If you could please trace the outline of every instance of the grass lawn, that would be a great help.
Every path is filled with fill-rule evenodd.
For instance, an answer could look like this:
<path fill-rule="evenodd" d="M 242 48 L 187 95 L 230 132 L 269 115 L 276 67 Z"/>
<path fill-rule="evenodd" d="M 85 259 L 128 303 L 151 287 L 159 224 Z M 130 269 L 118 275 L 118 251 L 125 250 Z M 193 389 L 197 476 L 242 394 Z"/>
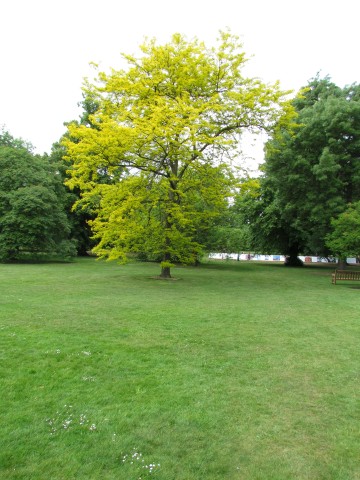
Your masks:
<path fill-rule="evenodd" d="M 173 272 L 179 281 L 163 281 L 150 278 L 159 273 L 158 265 L 135 263 L 126 266 L 85 259 L 67 264 L 0 265 L 1 412 L 0 445 L 0 479 L 68 480 L 138 479 L 185 480 L 223 480 L 360 479 L 360 285 L 347 282 L 332 286 L 330 276 L 333 266 L 307 266 L 302 269 L 285 268 L 281 265 L 246 262 L 211 263 L 195 268 L 176 268 Z"/>

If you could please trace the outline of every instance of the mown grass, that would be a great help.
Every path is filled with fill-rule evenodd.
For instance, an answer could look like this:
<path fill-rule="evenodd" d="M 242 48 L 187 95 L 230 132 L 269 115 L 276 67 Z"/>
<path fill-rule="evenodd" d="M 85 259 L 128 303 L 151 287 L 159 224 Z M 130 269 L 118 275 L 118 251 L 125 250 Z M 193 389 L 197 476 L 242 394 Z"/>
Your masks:
<path fill-rule="evenodd" d="M 125 266 L 87 259 L 67 264 L 0 265 L 1 298 L 0 321 L 1 349 L 1 380 L 0 477 L 6 479 L 125 479 L 154 478 L 163 480 L 304 479 L 360 479 L 360 348 L 360 291 L 351 283 L 330 285 L 331 266 L 308 266 L 302 269 L 289 269 L 280 265 L 249 262 L 210 263 L 197 268 L 178 268 L 173 272 L 179 281 L 161 281 L 150 278 L 158 273 L 158 265 L 137 263 Z"/>

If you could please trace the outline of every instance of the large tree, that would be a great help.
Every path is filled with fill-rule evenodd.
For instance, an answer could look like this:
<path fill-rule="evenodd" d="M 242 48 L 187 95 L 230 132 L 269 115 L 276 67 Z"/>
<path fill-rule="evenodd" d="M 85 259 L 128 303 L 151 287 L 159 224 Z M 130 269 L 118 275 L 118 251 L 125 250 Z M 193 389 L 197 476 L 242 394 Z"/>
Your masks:
<path fill-rule="evenodd" d="M 298 113 L 297 127 L 290 130 L 281 125 L 266 146 L 266 154 L 264 168 L 264 176 L 261 180 L 261 191 L 259 198 L 256 225 L 259 234 L 266 233 L 273 248 L 276 241 L 284 254 L 289 254 L 295 260 L 298 253 L 310 253 L 325 256 L 329 254 L 329 249 L 326 243 L 326 236 L 331 230 L 331 219 L 345 210 L 348 204 L 360 200 L 360 85 L 352 85 L 342 89 L 338 87 L 327 78 L 321 79 L 315 77 L 293 103 Z"/>
<path fill-rule="evenodd" d="M 228 33 L 221 33 L 216 47 L 208 48 L 196 39 L 190 42 L 177 33 L 168 44 L 158 46 L 155 40 L 147 41 L 141 48 L 142 56 L 123 55 L 128 65 L 127 70 L 113 70 L 108 74 L 99 71 L 97 82 L 84 84 L 84 95 L 97 110 L 87 117 L 91 127 L 74 122 L 68 126 L 69 136 L 65 141 L 69 159 L 72 163 L 70 185 L 82 189 L 82 205 L 90 204 L 97 216 L 91 225 L 98 243 L 94 250 L 101 257 L 125 260 L 129 253 L 146 252 L 162 256 L 161 277 L 169 277 L 172 260 L 187 263 L 195 260 L 201 249 L 200 237 L 213 225 L 213 219 L 222 212 L 231 193 L 231 160 L 238 152 L 239 136 L 244 129 L 271 129 L 276 123 L 285 122 L 291 115 L 291 109 L 286 99 L 286 92 L 281 91 L 278 84 L 268 86 L 257 79 L 244 77 L 241 70 L 246 61 L 242 47 L 237 38 Z"/>
<path fill-rule="evenodd" d="M 4 131 L 0 133 L 0 166 L 1 170 L 0 183 L 0 261 L 17 260 L 26 257 L 57 255 L 67 256 L 75 254 L 74 244 L 67 238 L 70 230 L 64 208 L 63 199 L 64 187 L 58 174 L 46 157 L 33 155 L 30 144 L 14 138 L 8 132 Z"/>

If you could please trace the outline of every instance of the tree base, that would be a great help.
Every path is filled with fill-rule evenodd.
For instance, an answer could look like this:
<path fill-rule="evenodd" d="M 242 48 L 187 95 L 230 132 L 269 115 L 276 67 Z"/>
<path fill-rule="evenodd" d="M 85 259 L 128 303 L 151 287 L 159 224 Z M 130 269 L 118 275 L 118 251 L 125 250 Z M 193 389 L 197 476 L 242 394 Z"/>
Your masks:
<path fill-rule="evenodd" d="M 296 256 L 289 256 L 285 258 L 285 266 L 296 267 L 303 267 L 304 264 L 302 260 Z"/>
<path fill-rule="evenodd" d="M 165 279 L 169 279 L 171 278 L 170 267 L 171 266 L 164 266 L 161 268 L 161 272 L 160 277 Z"/>
<path fill-rule="evenodd" d="M 180 278 L 174 277 L 164 277 L 160 275 L 159 276 L 155 276 L 149 277 L 152 279 L 159 280 L 172 281 L 176 281 L 180 280 Z"/>

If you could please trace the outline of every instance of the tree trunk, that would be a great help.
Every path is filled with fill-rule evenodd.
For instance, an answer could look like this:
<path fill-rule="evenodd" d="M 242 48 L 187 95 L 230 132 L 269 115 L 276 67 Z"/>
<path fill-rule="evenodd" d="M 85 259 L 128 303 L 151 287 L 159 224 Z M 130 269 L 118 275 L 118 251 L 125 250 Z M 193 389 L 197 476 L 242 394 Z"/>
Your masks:
<path fill-rule="evenodd" d="M 285 263 L 286 266 L 296 267 L 300 267 L 304 266 L 302 260 L 298 258 L 299 250 L 298 246 L 297 245 L 293 245 L 289 247 L 288 251 L 288 255 L 286 256 Z"/>
<path fill-rule="evenodd" d="M 348 266 L 346 259 L 346 257 L 339 257 L 338 259 L 337 268 L 340 270 L 345 270 Z"/>
<path fill-rule="evenodd" d="M 163 257 L 163 261 L 161 263 L 161 270 L 160 277 L 166 279 L 172 278 L 171 275 L 170 268 L 171 270 L 171 257 L 169 252 L 165 252 Z"/>
<path fill-rule="evenodd" d="M 166 210 L 164 222 L 165 228 L 165 237 L 163 259 L 161 263 L 161 269 L 160 278 L 167 279 L 172 278 L 170 270 L 171 268 L 171 256 L 170 251 L 171 242 L 167 232 L 171 231 L 172 221 L 171 214 Z M 177 186 L 175 182 L 170 182 L 170 186 L 168 192 L 169 204 L 171 208 L 175 202 L 176 204 L 174 191 L 175 191 Z M 172 171 L 174 175 L 177 176 L 177 163 L 173 165 Z"/>
<path fill-rule="evenodd" d="M 164 266 L 166 267 L 161 267 L 161 272 L 160 277 L 165 279 L 172 278 L 171 276 L 170 267 L 168 266 Z"/>

